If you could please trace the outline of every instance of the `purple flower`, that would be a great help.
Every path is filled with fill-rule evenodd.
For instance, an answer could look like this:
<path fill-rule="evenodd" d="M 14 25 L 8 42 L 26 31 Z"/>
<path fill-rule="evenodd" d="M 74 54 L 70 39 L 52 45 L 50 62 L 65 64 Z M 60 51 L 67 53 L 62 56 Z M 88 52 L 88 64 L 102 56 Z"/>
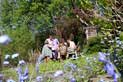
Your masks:
<path fill-rule="evenodd" d="M 106 63 L 106 65 L 104 67 L 105 70 L 107 71 L 108 75 L 113 76 L 115 73 L 114 67 L 112 63 Z"/>
<path fill-rule="evenodd" d="M 35 69 L 36 71 L 37 76 L 39 73 L 39 63 L 36 63 Z"/>
<path fill-rule="evenodd" d="M 76 79 L 75 78 L 71 78 L 70 81 L 71 82 L 76 82 Z"/>
<path fill-rule="evenodd" d="M 0 81 L 3 79 L 4 75 L 2 74 L 0 74 Z"/>
<path fill-rule="evenodd" d="M 117 80 L 120 76 L 120 74 L 115 73 L 113 76 L 114 82 L 117 82 Z"/>
<path fill-rule="evenodd" d="M 117 78 L 119 77 L 117 73 L 115 71 L 114 65 L 110 62 L 111 61 L 106 59 L 106 55 L 110 55 L 108 52 L 107 54 L 105 53 L 99 52 L 99 61 L 103 62 L 104 63 L 105 63 L 104 69 L 107 73 L 109 75 L 113 77 L 114 81 L 115 82 L 117 82 Z"/>
<path fill-rule="evenodd" d="M 117 82 L 116 73 L 113 78 L 114 80 L 114 82 Z"/>
<path fill-rule="evenodd" d="M 65 69 L 70 68 L 71 68 L 72 71 L 75 71 L 77 67 L 76 65 L 72 63 L 67 63 L 69 64 L 65 64 L 64 67 Z"/>
<path fill-rule="evenodd" d="M 24 60 L 20 60 L 19 63 L 21 65 L 25 65 L 26 64 Z"/>
<path fill-rule="evenodd" d="M 107 62 L 106 55 L 105 53 L 100 52 L 98 53 L 99 55 L 99 61 L 105 63 Z"/>
<path fill-rule="evenodd" d="M 41 76 L 37 76 L 36 79 L 37 82 L 42 82 L 43 81 L 43 77 Z"/>
<path fill-rule="evenodd" d="M 5 61 L 4 60 L 3 65 L 8 65 L 9 63 L 9 61 Z"/>
<path fill-rule="evenodd" d="M 61 70 L 59 70 L 54 73 L 54 77 L 57 77 L 63 75 L 63 71 Z"/>
<path fill-rule="evenodd" d="M 0 36 L 0 44 L 4 44 L 4 45 L 8 44 L 11 40 L 8 35 L 4 35 Z"/>
<path fill-rule="evenodd" d="M 20 66 L 17 71 L 19 77 L 17 78 L 19 78 L 19 82 L 23 82 L 28 79 L 28 73 L 29 75 L 28 67 L 25 68 L 24 72 L 23 74 L 22 67 Z"/>

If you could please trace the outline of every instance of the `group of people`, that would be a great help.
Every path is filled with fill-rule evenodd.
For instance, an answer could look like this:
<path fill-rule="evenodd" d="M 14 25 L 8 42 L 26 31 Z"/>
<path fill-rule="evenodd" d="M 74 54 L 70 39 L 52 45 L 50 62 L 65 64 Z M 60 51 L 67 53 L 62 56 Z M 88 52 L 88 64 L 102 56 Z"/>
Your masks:
<path fill-rule="evenodd" d="M 45 58 L 47 57 L 54 60 L 65 59 L 69 57 L 69 54 L 68 53 L 74 52 L 76 50 L 76 46 L 74 42 L 75 41 L 73 41 L 69 39 L 66 41 L 65 42 L 64 38 L 62 38 L 59 40 L 52 35 L 48 35 L 50 36 L 45 40 L 44 45 L 42 49 L 42 52 L 38 59 L 38 62 L 40 62 Z"/>

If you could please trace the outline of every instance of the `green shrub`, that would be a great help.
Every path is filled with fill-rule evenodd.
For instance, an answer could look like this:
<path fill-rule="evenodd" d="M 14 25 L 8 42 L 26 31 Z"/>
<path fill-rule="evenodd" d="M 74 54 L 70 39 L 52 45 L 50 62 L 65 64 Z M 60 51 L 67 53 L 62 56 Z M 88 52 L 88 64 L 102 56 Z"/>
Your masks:
<path fill-rule="evenodd" d="M 28 56 L 29 58 L 28 54 L 28 50 L 35 48 L 34 47 L 34 40 L 32 38 L 32 34 L 28 29 L 25 25 L 25 27 L 23 26 L 24 27 L 19 27 L 15 29 L 10 29 L 6 30 L 6 34 L 8 34 L 12 40 L 12 42 L 9 42 L 11 43 L 6 46 L 2 46 L 2 53 L 3 55 L 7 54 L 11 55 L 17 53 L 21 54 L 19 56 L 20 59 L 28 60 Z"/>
<path fill-rule="evenodd" d="M 123 32 L 121 32 L 120 35 L 120 40 L 123 41 Z"/>
<path fill-rule="evenodd" d="M 100 42 L 101 42 L 101 37 L 93 37 L 89 39 L 85 47 L 86 47 L 86 52 L 85 53 L 91 54 L 97 52 L 99 52 L 103 46 Z"/>

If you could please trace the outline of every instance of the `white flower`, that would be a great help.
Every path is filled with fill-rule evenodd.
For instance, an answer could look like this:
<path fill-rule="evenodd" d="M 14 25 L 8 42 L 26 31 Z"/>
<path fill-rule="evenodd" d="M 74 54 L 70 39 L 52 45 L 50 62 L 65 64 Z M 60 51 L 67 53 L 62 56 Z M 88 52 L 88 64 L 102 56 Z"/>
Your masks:
<path fill-rule="evenodd" d="M 13 25 L 12 28 L 15 29 L 17 27 Z"/>
<path fill-rule="evenodd" d="M 10 79 L 8 79 L 7 82 L 16 82 L 14 80 Z"/>
<path fill-rule="evenodd" d="M 119 37 L 116 37 L 115 40 L 119 40 Z"/>
<path fill-rule="evenodd" d="M 3 35 L 1 36 L 0 37 L 0 43 L 3 44 L 8 44 L 11 40 L 8 35 Z"/>
<path fill-rule="evenodd" d="M 13 59 L 19 56 L 19 54 L 17 53 L 12 55 L 12 59 Z"/>
<path fill-rule="evenodd" d="M 25 64 L 25 61 L 24 60 L 20 60 L 19 63 L 20 65 Z"/>
<path fill-rule="evenodd" d="M 63 71 L 61 70 L 59 70 L 54 73 L 54 77 L 57 77 L 63 75 Z"/>
<path fill-rule="evenodd" d="M 6 56 L 5 54 L 5 59 L 11 58 L 9 57 L 11 56 L 7 54 Z"/>
<path fill-rule="evenodd" d="M 99 82 L 104 82 L 106 81 L 102 78 L 101 77 Z"/>
<path fill-rule="evenodd" d="M 96 61 L 96 58 L 94 56 L 93 60 Z"/>
<path fill-rule="evenodd" d="M 43 81 L 43 77 L 41 76 L 37 76 L 36 79 L 37 82 L 42 82 Z"/>
<path fill-rule="evenodd" d="M 104 44 L 104 41 L 101 41 L 102 44 Z"/>
<path fill-rule="evenodd" d="M 114 60 L 114 62 L 117 62 L 117 60 Z"/>
<path fill-rule="evenodd" d="M 4 61 L 3 63 L 4 65 L 8 65 L 9 63 L 9 61 Z"/>
<path fill-rule="evenodd" d="M 86 57 L 86 61 L 89 61 L 89 57 Z"/>
<path fill-rule="evenodd" d="M 108 37 L 104 37 L 105 41 L 107 38 Z"/>
<path fill-rule="evenodd" d="M 121 47 L 123 50 L 123 45 Z"/>

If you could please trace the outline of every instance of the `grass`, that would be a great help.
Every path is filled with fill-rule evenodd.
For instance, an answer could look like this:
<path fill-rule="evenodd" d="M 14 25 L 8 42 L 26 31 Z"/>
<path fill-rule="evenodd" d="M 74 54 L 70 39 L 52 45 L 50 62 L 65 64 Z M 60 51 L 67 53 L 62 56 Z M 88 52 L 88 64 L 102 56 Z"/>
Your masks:
<path fill-rule="evenodd" d="M 88 72 L 88 70 L 88 69 L 83 68 L 86 66 L 88 66 L 87 59 L 88 57 L 93 58 L 89 56 L 91 55 L 86 55 L 88 56 L 83 56 L 79 58 L 76 60 L 74 60 L 68 59 L 61 62 L 57 61 L 50 61 L 46 63 L 45 62 L 40 64 L 40 68 L 39 66 L 40 70 L 40 74 L 54 73 L 54 72 L 58 70 L 62 70 L 65 71 L 64 69 L 64 65 L 70 62 L 75 64 L 77 67 L 77 68 L 82 69 L 83 72 L 87 75 L 86 72 L 87 74 L 88 73 L 88 74 L 88 78 L 86 75 L 86 80 L 92 75 L 93 75 L 94 72 L 96 76 L 96 74 L 100 74 L 102 73 L 102 74 L 105 72 L 102 72 L 99 70 L 103 68 L 100 68 L 101 65 L 102 64 L 97 62 L 93 63 L 95 62 L 92 63 L 92 61 L 90 61 L 91 69 L 92 69 L 91 74 L 89 73 Z M 17 77 L 18 79 L 17 74 L 15 68 L 7 68 L 5 67 L 2 72 L 3 72 L 3 73 L 7 79 L 11 77 L 13 79 L 17 82 Z M 29 75 L 31 79 L 35 79 L 36 78 L 35 65 L 36 64 L 30 64 L 32 63 L 28 64 L 29 71 Z M 77 75 L 79 73 L 74 73 L 74 75 L 77 79 L 78 78 L 79 81 L 77 82 L 81 82 L 80 81 Z M 52 81 L 48 81 L 46 82 L 50 82 Z M 82 81 L 85 82 L 87 81 Z M 66 80 L 65 82 L 67 82 Z"/>

